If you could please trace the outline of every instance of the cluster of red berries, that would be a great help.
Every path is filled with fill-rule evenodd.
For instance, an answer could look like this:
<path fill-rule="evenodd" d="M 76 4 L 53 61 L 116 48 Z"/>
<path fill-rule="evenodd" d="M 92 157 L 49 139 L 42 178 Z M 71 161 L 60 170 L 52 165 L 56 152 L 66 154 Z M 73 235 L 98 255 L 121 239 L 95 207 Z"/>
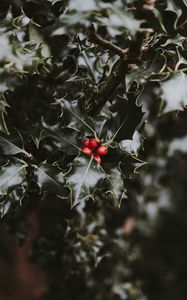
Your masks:
<path fill-rule="evenodd" d="M 105 156 L 108 152 L 108 150 L 106 146 L 102 145 L 100 145 L 100 141 L 99 140 L 95 138 L 90 138 L 92 139 L 87 139 L 83 140 L 83 144 L 84 146 L 82 150 L 83 153 L 88 155 L 91 156 L 93 155 L 93 157 L 100 165 L 102 161 L 100 156 Z"/>

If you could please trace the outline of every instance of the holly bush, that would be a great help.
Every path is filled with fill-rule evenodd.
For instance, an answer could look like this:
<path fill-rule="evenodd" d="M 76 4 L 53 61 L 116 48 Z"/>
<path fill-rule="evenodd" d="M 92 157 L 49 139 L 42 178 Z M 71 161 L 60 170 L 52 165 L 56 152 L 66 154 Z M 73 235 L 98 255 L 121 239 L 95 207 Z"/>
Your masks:
<path fill-rule="evenodd" d="M 184 278 L 186 271 L 186 224 L 185 215 L 187 132 L 186 106 L 187 102 L 187 5 L 186 0 L 68 0 L 2 0 L 0 6 L 0 93 L 0 203 L 1 223 L 0 256 L 7 274 L 2 282 L 2 299 L 35 299 L 58 300 L 62 299 L 127 300 L 186 299 L 187 293 Z M 7 280 L 12 288 L 12 293 L 6 285 Z M 0 269 L 0 275 L 3 279 L 3 273 Z"/>

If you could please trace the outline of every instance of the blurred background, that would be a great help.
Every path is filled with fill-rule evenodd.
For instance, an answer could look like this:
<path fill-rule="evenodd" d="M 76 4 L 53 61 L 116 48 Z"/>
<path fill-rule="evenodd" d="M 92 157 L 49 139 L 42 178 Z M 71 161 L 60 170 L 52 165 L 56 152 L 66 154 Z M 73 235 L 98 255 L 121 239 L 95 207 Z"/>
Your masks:
<path fill-rule="evenodd" d="M 121 208 L 114 208 L 110 202 L 97 201 L 93 203 L 89 201 L 76 207 L 72 210 L 67 202 L 59 200 L 56 196 L 46 197 L 43 201 L 38 197 L 31 200 L 26 200 L 23 204 L 10 211 L 1 219 L 0 230 L 0 300 L 68 300 L 75 299 L 90 300 L 187 300 L 187 162 L 187 109 L 180 111 L 174 111 L 158 116 L 159 110 L 159 103 L 150 95 L 154 85 L 150 84 L 148 91 L 144 96 L 149 112 L 146 123 L 142 132 L 143 140 L 143 147 L 140 151 L 139 157 L 147 163 L 130 178 L 126 178 L 126 185 L 128 198 L 122 203 Z M 66 45 L 68 38 L 62 30 L 50 36 L 51 29 L 56 21 L 65 9 L 66 1 L 47 1 L 1 0 L 0 7 L 0 14 L 3 19 L 8 9 L 12 4 L 12 11 L 15 18 L 23 11 L 28 17 L 41 26 L 41 33 L 50 46 L 50 52 L 55 57 L 62 57 L 65 52 L 59 54 L 60 48 Z M 81 11 L 94 13 L 96 1 L 81 1 L 71 0 L 69 4 L 72 11 L 77 7 L 81 17 Z M 75 26 L 77 21 L 82 27 L 83 19 L 76 20 L 74 15 L 70 15 L 74 18 L 67 29 L 73 31 L 70 25 Z M 31 85 L 40 84 L 37 79 L 33 79 Z M 14 119 L 20 118 L 19 112 L 15 112 Z M 166 1 L 158 1 L 160 6 L 164 6 Z M 101 1 L 106 4 L 112 1 Z M 63 36 L 61 40 L 58 35 Z"/>

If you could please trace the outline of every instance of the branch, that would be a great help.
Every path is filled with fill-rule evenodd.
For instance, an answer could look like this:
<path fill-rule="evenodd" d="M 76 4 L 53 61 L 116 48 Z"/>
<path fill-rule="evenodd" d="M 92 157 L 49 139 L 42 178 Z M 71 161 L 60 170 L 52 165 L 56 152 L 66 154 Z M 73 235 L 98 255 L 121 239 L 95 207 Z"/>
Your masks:
<path fill-rule="evenodd" d="M 86 107 L 85 107 L 88 114 L 92 116 L 97 114 L 100 111 L 107 101 L 111 101 L 116 95 L 118 91 L 118 89 L 122 81 L 125 80 L 125 76 L 127 72 L 127 68 L 128 66 L 127 61 L 123 60 L 120 58 L 115 65 L 109 76 L 100 84 L 99 89 L 98 91 L 94 93 L 88 101 L 86 101 Z"/>
<path fill-rule="evenodd" d="M 93 25 L 92 25 L 87 28 L 87 32 L 88 40 L 93 43 L 103 47 L 104 48 L 108 50 L 109 50 L 115 54 L 119 55 L 122 59 L 127 58 L 127 54 L 129 49 L 123 49 L 115 45 L 109 41 L 105 39 L 98 35 L 95 31 L 95 29 Z"/>
<path fill-rule="evenodd" d="M 122 81 L 125 81 L 125 78 L 128 71 L 128 66 L 136 64 L 136 65 L 140 63 L 140 61 L 142 54 L 142 46 L 144 37 L 144 33 L 138 32 L 137 33 L 134 40 L 131 43 L 130 48 L 126 49 L 121 48 L 104 39 L 97 34 L 93 25 L 87 29 L 87 34 L 89 41 L 101 46 L 108 50 L 112 51 L 114 53 L 119 55 L 120 57 L 116 64 L 114 66 L 109 76 L 98 85 L 98 91 L 93 94 L 90 99 L 87 100 L 85 104 L 85 108 L 88 114 L 92 116 L 98 114 L 107 101 L 113 100 L 117 93 Z"/>

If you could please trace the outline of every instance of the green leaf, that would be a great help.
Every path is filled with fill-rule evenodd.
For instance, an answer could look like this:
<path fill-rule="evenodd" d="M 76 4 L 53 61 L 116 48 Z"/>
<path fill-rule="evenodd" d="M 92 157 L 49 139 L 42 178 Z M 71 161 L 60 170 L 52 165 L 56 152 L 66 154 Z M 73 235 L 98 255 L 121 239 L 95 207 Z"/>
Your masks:
<path fill-rule="evenodd" d="M 79 131 L 82 136 L 96 136 L 100 137 L 103 130 L 103 124 L 107 122 L 105 121 L 110 118 L 111 118 L 111 115 L 108 108 L 103 109 L 99 116 L 97 116 L 93 118 L 88 115 L 82 105 L 81 100 L 76 100 L 70 101 L 63 99 L 56 99 L 57 103 L 61 105 L 62 111 L 62 119 L 64 128 L 68 128 L 73 129 L 78 132 Z"/>
<path fill-rule="evenodd" d="M 45 43 L 42 35 L 39 31 L 37 26 L 32 22 L 30 22 L 29 25 L 29 34 L 30 42 L 41 44 L 42 47 L 41 52 L 42 56 L 47 58 L 51 56 L 50 50 L 47 44 Z"/>
<path fill-rule="evenodd" d="M 7 114 L 6 110 L 9 106 L 4 100 L 0 100 L 0 131 L 1 131 L 6 134 L 8 135 L 9 133 L 5 120 L 5 115 Z"/>
<path fill-rule="evenodd" d="M 27 165 L 26 163 L 22 161 L 17 159 L 12 159 L 14 160 L 9 160 L 7 164 L 3 165 L 0 169 L 0 196 L 4 196 L 8 194 L 21 184 L 24 180 L 26 175 L 26 169 Z"/>
<path fill-rule="evenodd" d="M 53 141 L 56 147 L 61 150 L 64 151 L 65 155 L 77 155 L 81 150 L 79 146 L 78 145 L 80 144 L 79 135 L 80 137 L 80 132 L 73 128 L 66 127 L 62 128 L 60 126 L 60 124 L 59 124 L 52 126 L 48 124 L 47 124 L 43 119 L 42 124 L 46 130 L 45 133 L 45 137 L 49 137 L 54 140 Z"/>
<path fill-rule="evenodd" d="M 92 199 L 95 190 L 97 187 L 101 179 L 105 176 L 101 169 L 100 169 L 95 161 L 92 157 L 88 159 L 83 156 L 80 156 L 75 159 L 71 165 L 71 169 L 70 170 L 66 175 L 66 182 L 67 186 L 71 189 L 71 202 L 72 206 L 74 206 L 80 202 L 85 200 L 91 197 Z"/>
<path fill-rule="evenodd" d="M 181 72 L 171 76 L 168 80 L 160 84 L 161 95 L 161 99 L 164 101 L 165 105 L 162 111 L 162 113 L 167 113 L 171 111 L 179 110 L 183 110 L 183 107 L 187 105 L 187 75 Z"/>
<path fill-rule="evenodd" d="M 44 49 L 44 42 L 38 41 L 31 41 L 28 34 L 29 28 L 31 21 L 26 15 L 22 15 L 16 18 L 14 18 L 10 10 L 6 17 L 0 25 L 0 72 L 1 80 L 0 89 L 2 92 L 6 90 L 11 87 L 15 87 L 13 83 L 15 79 L 15 75 L 23 75 L 29 72 L 30 74 L 36 72 L 39 65 L 45 62 L 46 57 L 49 57 L 49 52 L 45 51 L 47 47 L 46 45 Z M 12 82 L 11 78 L 14 78 L 13 82 Z"/>
<path fill-rule="evenodd" d="M 28 153 L 23 149 L 22 149 L 11 142 L 7 139 L 2 137 L 1 135 L 0 138 L 0 150 L 1 154 L 8 155 L 14 155 L 20 153 L 22 153 L 29 157 L 30 157 L 29 153 Z"/>
<path fill-rule="evenodd" d="M 135 66 L 129 73 L 126 78 L 127 90 L 129 90 L 131 86 L 135 83 L 136 83 L 137 87 L 144 86 L 148 80 L 151 80 L 151 76 L 154 76 L 162 74 L 162 70 L 165 68 L 167 60 L 165 56 L 161 53 L 157 53 L 153 58 L 146 61 L 146 62 L 139 66 Z"/>
<path fill-rule="evenodd" d="M 167 0 L 167 10 L 171 11 L 178 15 L 179 17 L 181 14 L 182 10 L 176 5 L 175 1 L 171 0 Z"/>
<path fill-rule="evenodd" d="M 143 140 L 143 138 L 138 131 L 135 131 L 133 135 L 132 139 L 130 139 L 122 140 L 119 144 L 121 148 L 121 149 L 130 154 L 134 154 L 136 155 L 138 154 L 138 150 L 141 148 Z"/>
<path fill-rule="evenodd" d="M 61 197 L 63 197 L 67 198 L 68 197 L 63 195 L 65 195 L 64 180 L 64 175 L 62 171 L 57 167 L 52 165 L 50 165 L 45 162 L 42 163 L 38 165 L 33 165 L 34 170 L 35 180 L 39 187 L 42 192 L 49 192 L 57 194 Z"/>
<path fill-rule="evenodd" d="M 114 4 L 110 4 L 110 6 L 108 10 L 109 14 L 109 20 L 104 21 L 104 17 L 102 20 L 102 24 L 103 23 L 110 29 L 112 34 L 113 30 L 119 29 L 123 27 L 124 28 L 128 29 L 131 34 L 131 35 L 135 35 L 136 33 L 140 28 L 142 21 L 143 20 L 138 20 L 134 18 L 132 13 L 124 9 L 124 8 L 123 4 L 119 3 Z"/>
<path fill-rule="evenodd" d="M 23 182 L 16 187 L 7 195 L 1 197 L 0 208 L 0 216 L 2 217 L 8 212 L 11 207 L 11 206 L 15 207 L 15 203 L 20 203 L 18 204 L 22 205 L 22 201 L 24 197 L 25 195 L 26 197 L 26 191 L 27 185 L 25 180 L 23 180 Z"/>
<path fill-rule="evenodd" d="M 59 149 L 63 150 L 65 154 L 72 155 L 77 155 L 81 150 L 79 146 L 80 142 L 79 138 L 80 132 L 74 129 L 70 128 L 62 128 L 59 132 L 57 139 L 56 145 L 57 145 Z M 82 144 L 81 145 L 82 147 Z"/>
<path fill-rule="evenodd" d="M 63 121 L 67 122 L 67 126 L 76 130 L 82 131 L 88 133 L 86 134 L 90 134 L 94 135 L 95 134 L 94 125 L 92 118 L 87 115 L 83 107 L 82 106 L 81 101 L 77 100 L 70 101 L 63 99 L 57 99 L 56 101 L 62 108 L 62 113 Z"/>
<path fill-rule="evenodd" d="M 131 154 L 132 155 L 127 155 L 121 160 L 120 165 L 120 169 L 125 179 L 126 178 L 132 178 L 133 175 L 138 173 L 138 170 L 144 165 L 148 163 L 140 159 L 136 156 Z"/>
<path fill-rule="evenodd" d="M 141 124 L 144 117 L 143 107 L 137 105 L 136 101 L 137 99 L 137 95 L 133 93 L 129 93 L 125 96 L 121 97 L 118 98 L 116 102 L 111 109 L 113 112 L 111 120 L 108 121 L 105 126 L 107 127 L 107 138 L 112 140 L 115 135 L 115 141 L 118 142 L 125 139 L 131 139 L 137 127 Z"/>
<path fill-rule="evenodd" d="M 165 47 L 169 45 L 173 45 L 178 46 L 183 48 L 183 45 L 186 39 L 186 38 L 182 36 L 179 34 L 176 35 L 176 36 L 172 38 L 168 38 L 164 44 L 163 43 L 162 47 Z"/>
<path fill-rule="evenodd" d="M 105 169 L 104 171 L 106 176 L 102 183 L 102 188 L 107 196 L 112 196 L 113 199 L 117 206 L 120 206 L 121 204 L 122 199 L 126 198 L 125 193 L 126 191 L 124 186 L 124 182 L 123 175 L 120 169 L 117 167 L 110 164 L 107 167 L 107 169 L 103 167 Z"/>

